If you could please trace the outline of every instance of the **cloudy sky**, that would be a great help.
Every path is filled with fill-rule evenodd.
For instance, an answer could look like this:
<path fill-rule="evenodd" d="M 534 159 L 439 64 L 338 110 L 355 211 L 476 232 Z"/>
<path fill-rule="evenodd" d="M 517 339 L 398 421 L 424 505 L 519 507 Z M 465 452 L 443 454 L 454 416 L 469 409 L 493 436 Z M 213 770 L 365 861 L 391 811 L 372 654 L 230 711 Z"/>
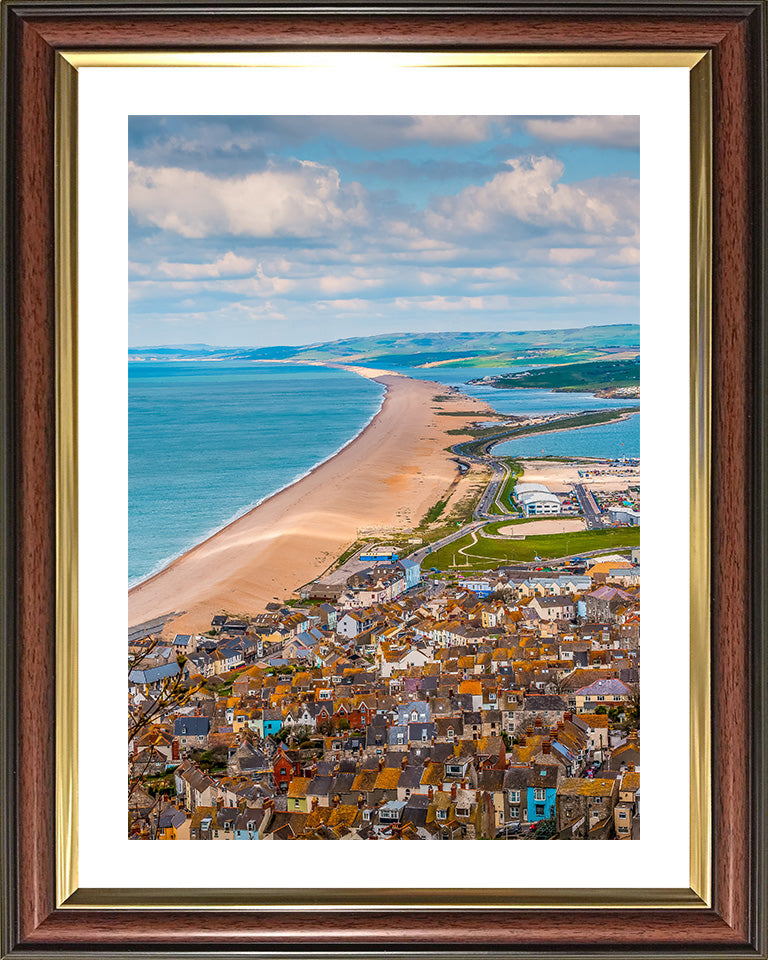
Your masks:
<path fill-rule="evenodd" d="M 132 346 L 200 342 L 221 345 L 300 344 L 382 332 L 533 329 L 634 322 L 639 320 L 639 121 L 637 117 L 312 117 L 131 117 L 129 126 L 130 340 Z"/>

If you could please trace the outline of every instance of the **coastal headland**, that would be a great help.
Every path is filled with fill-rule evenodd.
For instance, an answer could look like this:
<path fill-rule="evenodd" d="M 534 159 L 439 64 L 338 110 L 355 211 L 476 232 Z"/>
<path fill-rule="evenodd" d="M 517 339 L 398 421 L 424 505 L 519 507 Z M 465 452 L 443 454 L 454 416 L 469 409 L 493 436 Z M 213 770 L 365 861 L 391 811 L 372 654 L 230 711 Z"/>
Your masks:
<path fill-rule="evenodd" d="M 385 371 L 344 365 L 345 369 L 373 379 L 387 387 L 381 409 L 364 430 L 343 449 L 297 482 L 277 493 L 129 591 L 129 623 L 137 624 L 173 610 L 184 611 L 168 628 L 180 634 L 208 630 L 212 616 L 224 610 L 233 615 L 260 612 L 267 603 L 289 597 L 294 590 L 318 576 L 355 540 L 362 529 L 406 529 L 415 526 L 457 478 L 457 466 L 447 449 L 460 438 L 447 432 L 494 413 L 490 405 L 456 392 L 448 393 L 443 384 L 412 379 Z"/>

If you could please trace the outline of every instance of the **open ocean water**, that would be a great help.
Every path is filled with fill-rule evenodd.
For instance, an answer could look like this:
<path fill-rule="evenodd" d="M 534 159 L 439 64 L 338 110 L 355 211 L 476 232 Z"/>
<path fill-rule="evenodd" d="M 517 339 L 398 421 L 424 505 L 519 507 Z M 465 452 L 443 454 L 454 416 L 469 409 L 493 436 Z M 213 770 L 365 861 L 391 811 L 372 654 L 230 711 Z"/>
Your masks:
<path fill-rule="evenodd" d="M 129 367 L 129 586 L 139 582 L 255 505 L 302 476 L 343 447 L 363 429 L 381 407 L 384 387 L 347 371 L 301 366 L 214 362 L 130 362 Z"/>

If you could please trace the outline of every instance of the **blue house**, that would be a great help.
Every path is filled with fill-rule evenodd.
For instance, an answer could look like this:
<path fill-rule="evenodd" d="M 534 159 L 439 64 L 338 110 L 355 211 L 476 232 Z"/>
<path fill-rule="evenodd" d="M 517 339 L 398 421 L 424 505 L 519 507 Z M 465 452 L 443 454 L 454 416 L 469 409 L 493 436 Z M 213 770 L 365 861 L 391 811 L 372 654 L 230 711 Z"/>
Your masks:
<path fill-rule="evenodd" d="M 270 734 L 278 734 L 282 726 L 282 715 L 280 711 L 276 710 L 265 709 L 263 712 L 263 735 L 266 736 Z"/>
<path fill-rule="evenodd" d="M 551 764 L 544 764 L 536 763 L 528 775 L 527 798 L 527 818 L 529 823 L 535 823 L 553 816 L 555 808 L 559 767 Z"/>
<path fill-rule="evenodd" d="M 493 587 L 490 581 L 486 579 L 478 579 L 476 580 L 465 580 L 461 585 L 465 588 L 475 593 L 481 597 L 488 597 L 493 591 Z"/>
<path fill-rule="evenodd" d="M 418 585 L 421 581 L 420 564 L 416 561 L 404 559 L 398 563 L 404 571 L 406 576 L 406 590 Z"/>

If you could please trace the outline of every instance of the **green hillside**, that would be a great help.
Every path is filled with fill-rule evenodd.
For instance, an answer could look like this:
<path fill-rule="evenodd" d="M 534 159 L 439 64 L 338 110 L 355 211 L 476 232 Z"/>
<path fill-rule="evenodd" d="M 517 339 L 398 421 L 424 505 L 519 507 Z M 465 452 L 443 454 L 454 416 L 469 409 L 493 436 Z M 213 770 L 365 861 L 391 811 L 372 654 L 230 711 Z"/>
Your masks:
<path fill-rule="evenodd" d="M 639 347 L 639 329 L 637 325 L 625 324 L 561 330 L 502 332 L 452 332 L 421 334 L 401 333 L 362 337 L 298 346 L 250 347 L 215 347 L 203 344 L 152 346 L 129 349 L 129 357 L 136 359 L 188 359 L 201 358 L 281 360 L 345 362 L 374 366 L 422 366 L 438 363 L 465 366 L 504 366 L 576 363 Z"/>
<path fill-rule="evenodd" d="M 566 391 L 572 390 L 579 391 L 638 386 L 640 381 L 640 365 L 639 358 L 622 360 L 600 360 L 556 366 L 549 366 L 536 370 L 529 370 L 494 379 L 489 383 L 494 387 L 503 389 L 518 388 L 533 388 Z"/>

